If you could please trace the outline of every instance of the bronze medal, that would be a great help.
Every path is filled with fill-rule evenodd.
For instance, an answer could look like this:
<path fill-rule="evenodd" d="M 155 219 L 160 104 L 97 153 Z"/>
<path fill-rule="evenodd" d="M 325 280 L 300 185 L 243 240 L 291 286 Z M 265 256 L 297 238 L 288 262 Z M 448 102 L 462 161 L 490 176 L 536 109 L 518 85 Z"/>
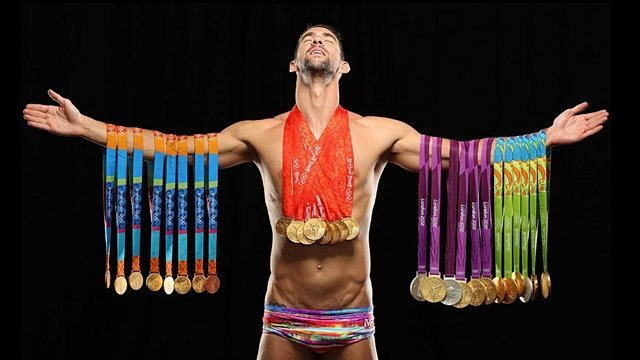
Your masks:
<path fill-rule="evenodd" d="M 506 294 L 506 286 L 502 278 L 498 277 L 494 277 L 492 281 L 496 287 L 496 298 L 495 302 L 498 303 L 502 303 Z"/>
<path fill-rule="evenodd" d="M 153 291 L 157 291 L 161 288 L 163 283 L 162 278 L 159 273 L 150 273 L 147 278 L 146 281 L 146 285 L 149 290 Z"/>
<path fill-rule="evenodd" d="M 466 282 L 460 281 L 459 282 L 462 291 L 462 295 L 459 301 L 452 305 L 456 308 L 462 308 L 466 307 L 470 304 L 472 297 L 472 291 L 470 287 L 468 286 Z"/>
<path fill-rule="evenodd" d="M 528 277 L 524 277 L 525 290 L 523 295 L 520 296 L 520 300 L 525 303 L 529 301 L 531 297 L 533 288 L 532 280 Z"/>
<path fill-rule="evenodd" d="M 426 277 L 424 274 L 417 274 L 411 282 L 410 285 L 410 292 L 414 299 L 418 301 L 425 301 L 421 293 L 421 288 L 424 281 Z"/>
<path fill-rule="evenodd" d="M 443 301 L 447 294 L 447 287 L 443 280 L 438 276 L 428 276 L 423 279 L 420 289 L 421 295 L 427 302 L 435 303 Z"/>
<path fill-rule="evenodd" d="M 300 221 L 296 220 L 294 220 L 288 225 L 287 230 L 287 238 L 291 241 L 295 243 L 299 243 L 297 236 L 296 236 L 298 228 L 303 226 L 305 224 Z"/>
<path fill-rule="evenodd" d="M 485 287 L 482 281 L 478 279 L 471 279 L 467 285 L 468 285 L 471 290 L 471 296 L 470 305 L 475 306 L 479 306 L 485 303 L 487 294 Z"/>
<path fill-rule="evenodd" d="M 174 286 L 175 289 L 178 294 L 185 294 L 190 291 L 191 287 L 191 283 L 190 279 L 186 276 L 182 275 L 179 275 L 175 281 Z"/>
<path fill-rule="evenodd" d="M 276 222 L 276 226 L 275 227 L 277 235 L 285 240 L 288 236 L 287 235 L 287 230 L 288 226 L 291 222 L 293 219 L 289 217 L 282 217 Z"/>
<path fill-rule="evenodd" d="M 338 242 L 341 242 L 347 239 L 347 237 L 349 234 L 349 229 L 347 225 L 341 220 L 338 220 L 334 222 L 339 228 L 340 230 L 340 237 Z"/>
<path fill-rule="evenodd" d="M 217 292 L 220 286 L 220 281 L 216 274 L 211 274 L 207 276 L 205 284 L 205 288 L 208 293 L 213 294 Z"/>
<path fill-rule="evenodd" d="M 486 296 L 484 304 L 488 305 L 496 301 L 497 295 L 497 290 L 496 285 L 492 280 L 492 279 L 484 277 L 481 277 L 480 280 L 484 286 L 486 292 Z"/>
<path fill-rule="evenodd" d="M 333 228 L 331 227 L 331 223 L 326 223 L 326 227 L 325 232 L 323 236 L 318 243 L 323 245 L 328 244 L 332 241 L 333 237 Z"/>
<path fill-rule="evenodd" d="M 104 278 L 106 287 L 107 289 L 108 287 L 109 289 L 111 280 L 110 275 L 110 270 L 108 269 L 106 269 Z"/>
<path fill-rule="evenodd" d="M 349 234 L 347 235 L 346 240 L 351 240 L 358 236 L 359 230 L 359 225 L 357 221 L 352 217 L 347 217 L 342 219 L 342 220 L 347 226 L 349 230 Z"/>
<path fill-rule="evenodd" d="M 446 293 L 445 298 L 440 302 L 446 305 L 453 305 L 459 302 L 462 297 L 462 288 L 459 282 L 452 278 L 444 278 L 444 282 L 446 286 Z"/>
<path fill-rule="evenodd" d="M 308 239 L 313 243 L 323 237 L 326 229 L 326 223 L 322 219 L 318 218 L 310 218 L 304 223 L 303 230 L 304 236 Z"/>
<path fill-rule="evenodd" d="M 124 294 L 127 289 L 127 282 L 124 276 L 119 276 L 115 279 L 114 284 L 114 286 L 116 293 L 120 295 Z"/>
<path fill-rule="evenodd" d="M 165 293 L 169 295 L 174 292 L 174 279 L 170 276 L 166 276 L 164 279 L 163 286 Z"/>
<path fill-rule="evenodd" d="M 542 297 L 546 299 L 547 298 L 549 297 L 551 289 L 551 281 L 550 276 L 548 272 L 543 272 L 540 279 L 540 285 Z"/>
<path fill-rule="evenodd" d="M 197 293 L 201 293 L 205 291 L 205 285 L 206 279 L 203 275 L 199 274 L 195 275 L 192 281 L 192 286 L 193 290 Z"/>
<path fill-rule="evenodd" d="M 143 277 L 139 271 L 135 271 L 131 273 L 130 274 L 128 280 L 130 286 L 132 290 L 139 290 L 142 286 L 144 281 Z"/>
<path fill-rule="evenodd" d="M 512 273 L 512 279 L 516 284 L 518 292 L 518 295 L 521 296 L 523 295 L 525 290 L 525 286 L 524 279 L 521 273 L 516 271 Z"/>
<path fill-rule="evenodd" d="M 537 277 L 535 274 L 533 274 L 531 275 L 532 287 L 532 291 L 530 300 L 533 301 L 537 299 L 537 296 L 539 284 Z"/>
<path fill-rule="evenodd" d="M 510 304 L 514 302 L 518 297 L 518 291 L 516 282 L 513 279 L 509 278 L 503 278 L 503 279 L 505 286 L 505 296 L 503 300 L 503 303 L 508 304 Z"/>

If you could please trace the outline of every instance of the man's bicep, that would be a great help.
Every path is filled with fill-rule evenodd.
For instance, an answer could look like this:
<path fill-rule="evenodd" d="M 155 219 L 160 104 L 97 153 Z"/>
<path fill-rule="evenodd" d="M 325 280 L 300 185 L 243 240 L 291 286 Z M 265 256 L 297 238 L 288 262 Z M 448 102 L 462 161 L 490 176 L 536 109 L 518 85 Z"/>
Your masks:
<path fill-rule="evenodd" d="M 407 170 L 417 172 L 419 168 L 420 152 L 421 134 L 419 133 L 408 125 L 402 124 L 398 130 L 399 134 L 398 139 L 393 144 L 389 152 L 389 162 L 393 163 Z"/>
<path fill-rule="evenodd" d="M 218 135 L 219 159 L 219 168 L 228 168 L 243 163 L 252 161 L 252 149 L 242 134 L 247 131 L 247 126 L 250 126 L 251 121 L 243 121 L 233 124 L 221 131 Z"/>

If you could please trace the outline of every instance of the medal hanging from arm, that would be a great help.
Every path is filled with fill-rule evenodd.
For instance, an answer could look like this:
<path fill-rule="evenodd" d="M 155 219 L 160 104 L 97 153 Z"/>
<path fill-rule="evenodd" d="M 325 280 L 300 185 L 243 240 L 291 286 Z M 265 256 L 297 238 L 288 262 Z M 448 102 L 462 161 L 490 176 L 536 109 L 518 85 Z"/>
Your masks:
<path fill-rule="evenodd" d="M 521 234 L 521 192 L 522 187 L 521 166 L 521 154 L 520 147 L 517 143 L 516 138 L 510 137 L 507 145 L 512 152 L 513 156 L 512 166 L 513 178 L 513 233 L 513 256 L 514 270 L 511 274 L 511 278 L 516 283 L 516 287 L 518 291 L 518 296 L 522 296 L 524 294 L 525 286 L 524 280 L 520 268 L 521 242 L 520 236 Z"/>
<path fill-rule="evenodd" d="M 456 217 L 456 236 L 457 242 L 456 247 L 455 280 L 459 283 L 462 290 L 462 295 L 459 301 L 452 305 L 457 308 L 464 308 L 470 304 L 472 295 L 471 290 L 466 281 L 466 244 L 467 240 L 466 231 L 467 206 L 468 194 L 468 178 L 469 172 L 467 171 L 468 143 L 460 141 L 459 144 L 460 150 L 459 154 L 458 177 L 458 188 L 457 205 L 455 209 Z"/>
<path fill-rule="evenodd" d="M 468 153 L 467 169 L 469 174 L 469 188 L 470 220 L 469 224 L 471 241 L 471 278 L 468 284 L 471 290 L 471 297 L 470 304 L 473 306 L 479 306 L 485 303 L 487 292 L 483 283 L 480 279 L 481 275 L 481 250 L 480 237 L 481 233 L 480 224 L 480 204 L 479 173 L 476 158 L 478 151 L 480 140 L 472 140 L 470 146 L 470 150 Z"/>
<path fill-rule="evenodd" d="M 195 228 L 195 270 L 192 284 L 193 290 L 197 293 L 201 293 L 205 291 L 205 286 L 206 278 L 204 277 L 203 254 L 203 242 L 205 219 L 204 167 L 204 135 L 200 134 L 194 134 L 194 208 L 195 214 L 194 218 Z"/>
<path fill-rule="evenodd" d="M 174 285 L 175 289 L 178 294 L 186 294 L 191 288 L 191 282 L 188 276 L 188 169 L 187 146 L 188 136 L 182 135 L 178 137 L 178 154 L 177 158 L 178 176 L 178 197 L 177 201 L 178 209 L 177 223 L 178 227 L 178 276 L 175 281 Z"/>
<path fill-rule="evenodd" d="M 524 293 L 520 296 L 520 300 L 525 303 L 529 301 L 532 292 L 533 286 L 531 279 L 528 274 L 529 240 L 530 231 L 529 222 L 529 196 L 530 192 L 529 187 L 529 159 L 527 142 L 523 136 L 519 136 L 517 139 L 517 144 L 520 148 L 521 172 L 521 211 L 520 215 L 521 223 L 521 244 L 522 275 L 524 283 Z"/>
<path fill-rule="evenodd" d="M 441 302 L 446 305 L 453 305 L 457 303 L 461 300 L 463 290 L 459 282 L 455 280 L 456 254 L 456 223 L 458 183 L 458 175 L 459 159 L 458 160 L 459 147 L 458 141 L 451 140 L 450 145 L 449 168 L 447 174 L 447 192 L 448 196 L 447 209 L 447 224 L 445 256 L 445 272 L 444 281 L 447 288 L 447 292 L 445 297 Z"/>
<path fill-rule="evenodd" d="M 481 160 L 480 183 L 482 240 L 481 244 L 482 258 L 482 276 L 480 280 L 485 287 L 486 297 L 484 304 L 487 305 L 494 303 L 497 299 L 498 295 L 498 289 L 493 280 L 492 271 L 493 262 L 492 255 L 492 230 L 492 203 L 491 205 L 492 191 L 491 181 L 493 173 L 491 165 L 492 147 L 495 138 L 486 138 L 483 147 Z M 501 285 L 500 278 L 496 277 L 496 282 Z M 502 299 L 504 296 L 504 287 L 502 287 Z"/>
<path fill-rule="evenodd" d="M 540 218 L 543 271 L 540 280 L 541 293 L 544 299 L 549 297 L 551 289 L 551 279 L 548 270 L 548 224 L 549 202 L 550 168 L 550 161 L 547 159 L 551 157 L 551 150 L 545 148 L 546 144 L 546 137 L 544 132 L 538 133 L 538 140 L 536 149 L 537 155 L 537 167 L 538 177 Z"/>
<path fill-rule="evenodd" d="M 208 215 L 207 237 L 208 241 L 208 275 L 205 282 L 205 288 L 207 292 L 212 294 L 218 291 L 220 285 L 220 281 L 217 275 L 217 229 L 218 207 L 218 143 L 217 134 L 210 132 L 207 136 L 208 149 L 206 190 Z"/>
<path fill-rule="evenodd" d="M 514 162 L 513 151 L 508 138 L 505 145 L 504 158 L 504 230 L 503 234 L 504 240 L 504 274 L 503 279 L 505 286 L 505 297 L 502 302 L 505 304 L 510 304 L 514 302 L 518 296 L 518 290 L 516 282 L 512 279 L 511 275 L 513 268 L 513 204 L 514 172 L 513 174 Z"/>
<path fill-rule="evenodd" d="M 123 295 L 127 288 L 127 282 L 125 278 L 125 262 L 126 218 L 127 213 L 126 208 L 127 178 L 127 132 L 126 127 L 117 126 L 117 146 L 116 183 L 117 189 L 116 212 L 117 234 L 117 277 L 114 283 L 114 288 L 119 295 Z"/>
<path fill-rule="evenodd" d="M 532 289 L 531 300 L 536 300 L 539 286 L 539 282 L 536 274 L 537 252 L 538 226 L 538 183 L 537 160 L 537 153 L 536 149 L 537 145 L 537 136 L 531 133 L 528 137 L 529 172 L 529 189 L 530 193 L 529 206 L 529 221 L 531 244 L 531 251 L 532 273 L 531 277 L 532 285 Z"/>
<path fill-rule="evenodd" d="M 105 274 L 104 278 L 106 287 L 109 288 L 111 280 L 110 269 L 110 251 L 113 216 L 113 198 L 116 163 L 116 150 L 117 142 L 116 127 L 111 124 L 106 124 L 106 129 L 107 139 L 104 158 L 103 159 L 103 176 L 104 222 L 105 244 Z"/>
<path fill-rule="evenodd" d="M 427 239 L 426 226 L 428 207 L 427 201 L 428 177 L 428 156 L 429 136 L 421 135 L 420 149 L 419 166 L 418 197 L 418 268 L 415 276 L 410 285 L 410 293 L 417 301 L 426 301 L 421 293 L 421 287 L 423 282 L 426 277 L 427 270 L 426 259 L 426 245 Z"/>
<path fill-rule="evenodd" d="M 503 203 L 504 181 L 505 140 L 502 138 L 497 138 L 494 153 L 493 167 L 494 189 L 493 193 L 494 201 L 494 241 L 495 263 L 495 276 L 493 281 L 496 286 L 497 292 L 496 303 L 502 303 L 506 294 L 506 285 L 502 276 L 503 252 L 503 239 L 504 217 Z"/>
<path fill-rule="evenodd" d="M 177 138 L 175 134 L 168 134 L 166 144 L 166 172 L 165 195 L 165 275 L 163 287 L 166 294 L 171 294 L 174 290 L 174 280 L 172 276 L 172 263 L 173 255 L 175 204 L 176 174 Z"/>
<path fill-rule="evenodd" d="M 132 269 L 128 279 L 130 287 L 134 290 L 139 290 L 144 282 L 143 277 L 140 271 L 140 232 L 142 216 L 142 184 L 143 162 L 143 131 L 139 128 L 132 128 L 134 143 L 131 177 L 131 200 L 132 212 L 131 216 L 132 222 Z"/>
<path fill-rule="evenodd" d="M 149 192 L 149 205 L 151 218 L 150 247 L 150 270 L 146 280 L 146 286 L 152 291 L 157 291 L 162 287 L 163 281 L 160 275 L 159 254 L 162 211 L 162 202 L 164 195 L 163 190 L 164 168 L 164 161 L 165 143 L 164 134 L 158 131 L 154 131 L 154 158 L 152 166 L 148 166 L 148 170 L 149 174 L 147 178 L 148 184 L 150 181 Z"/>

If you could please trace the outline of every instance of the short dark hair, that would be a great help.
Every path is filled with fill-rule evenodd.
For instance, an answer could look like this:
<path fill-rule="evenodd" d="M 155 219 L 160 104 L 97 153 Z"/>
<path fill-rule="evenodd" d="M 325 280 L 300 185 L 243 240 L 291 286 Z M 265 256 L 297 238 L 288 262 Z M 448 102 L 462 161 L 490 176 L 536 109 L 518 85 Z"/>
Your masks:
<path fill-rule="evenodd" d="M 345 60 L 345 54 L 342 43 L 342 36 L 333 26 L 326 24 L 320 23 L 308 25 L 298 38 L 294 53 L 294 60 L 297 54 L 302 37 L 310 28 L 319 27 L 324 28 L 330 31 L 336 38 L 338 42 L 338 46 L 340 50 L 340 54 L 341 60 Z"/>

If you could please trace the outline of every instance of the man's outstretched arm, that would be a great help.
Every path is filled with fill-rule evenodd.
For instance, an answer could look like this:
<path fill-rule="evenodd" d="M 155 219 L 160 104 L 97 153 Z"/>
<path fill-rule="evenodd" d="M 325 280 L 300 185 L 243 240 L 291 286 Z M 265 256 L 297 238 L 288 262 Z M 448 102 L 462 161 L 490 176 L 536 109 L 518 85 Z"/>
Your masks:
<path fill-rule="evenodd" d="M 106 146 L 106 123 L 82 114 L 71 101 L 52 90 L 48 90 L 48 94 L 59 105 L 28 104 L 23 111 L 23 117 L 29 126 L 62 136 L 73 137 L 81 137 L 91 141 L 101 146 Z M 219 150 L 219 164 L 222 169 L 253 160 L 251 148 L 237 136 L 251 121 L 241 121 L 226 128 L 218 134 Z M 142 129 L 144 140 L 144 159 L 153 161 L 154 151 L 153 130 Z M 191 160 L 194 152 L 194 145 L 193 136 L 189 136 L 188 145 L 188 154 Z M 131 155 L 133 149 L 133 139 L 132 130 L 128 128 L 128 151 Z"/>
<path fill-rule="evenodd" d="M 608 111 L 604 109 L 588 113 L 581 113 L 588 108 L 588 103 L 584 102 L 560 113 L 546 131 L 546 146 L 551 147 L 559 145 L 567 145 L 579 142 L 595 134 L 603 129 L 603 125 L 608 119 Z M 403 123 L 397 122 L 395 131 L 399 134 L 389 153 L 389 161 L 416 173 L 419 169 L 420 139 L 420 133 L 408 125 Z M 443 167 L 448 168 L 450 140 L 442 138 L 442 153 Z M 478 149 L 477 160 L 479 165 L 481 161 L 481 155 L 485 144 L 482 140 Z"/>

